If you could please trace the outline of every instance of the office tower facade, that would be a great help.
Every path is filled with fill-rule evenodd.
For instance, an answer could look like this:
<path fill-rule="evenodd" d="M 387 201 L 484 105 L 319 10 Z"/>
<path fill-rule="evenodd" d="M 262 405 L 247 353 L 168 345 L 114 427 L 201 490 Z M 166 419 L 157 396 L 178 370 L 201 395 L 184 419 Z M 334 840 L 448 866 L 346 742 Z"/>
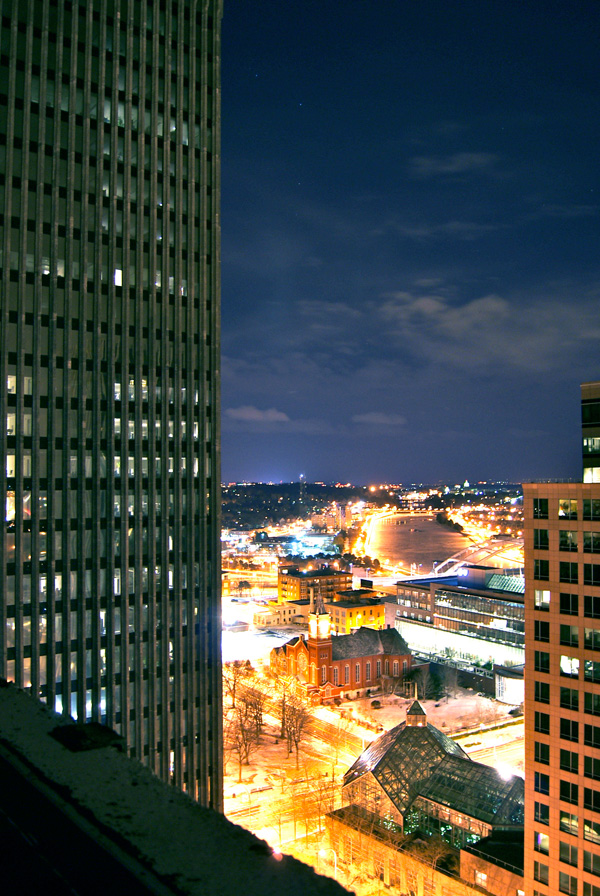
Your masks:
<path fill-rule="evenodd" d="M 584 383 L 581 388 L 582 434 L 583 476 L 583 482 L 600 482 L 600 382 Z"/>
<path fill-rule="evenodd" d="M 206 805 L 221 807 L 219 323 L 219 122 L 220 0 L 5 0 L 1 3 L 0 112 L 0 505 L 4 510 L 0 546 L 0 675 L 31 691 L 60 712 L 110 725 L 124 737 L 129 752 Z"/>
<path fill-rule="evenodd" d="M 600 896 L 600 484 L 591 482 L 524 485 L 526 602 L 525 757 L 526 814 L 525 831 L 525 893 L 542 896 L 559 892 L 575 896 Z M 582 385 L 582 409 L 585 469 L 586 422 L 593 384 Z"/>

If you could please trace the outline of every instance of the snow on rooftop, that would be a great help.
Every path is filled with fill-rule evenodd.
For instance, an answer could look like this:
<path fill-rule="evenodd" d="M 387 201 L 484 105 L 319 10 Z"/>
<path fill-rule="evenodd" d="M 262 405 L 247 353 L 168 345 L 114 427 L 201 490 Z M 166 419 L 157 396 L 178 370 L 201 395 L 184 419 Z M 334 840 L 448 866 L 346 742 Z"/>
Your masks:
<path fill-rule="evenodd" d="M 79 819 L 83 828 L 93 827 L 98 839 L 109 840 L 110 851 L 147 876 L 149 870 L 164 885 L 188 896 L 233 896 L 243 892 L 245 896 L 311 895 L 339 896 L 348 892 L 330 878 L 320 876 L 310 867 L 289 856 L 278 861 L 267 844 L 212 810 L 202 808 L 181 792 L 165 785 L 140 763 L 127 757 L 112 745 L 87 748 L 75 753 L 66 746 L 64 737 L 56 738 L 56 726 L 75 726 L 71 720 L 59 716 L 13 685 L 0 687 L 0 727 L 3 753 L 23 775 L 51 794 L 61 811 Z"/>

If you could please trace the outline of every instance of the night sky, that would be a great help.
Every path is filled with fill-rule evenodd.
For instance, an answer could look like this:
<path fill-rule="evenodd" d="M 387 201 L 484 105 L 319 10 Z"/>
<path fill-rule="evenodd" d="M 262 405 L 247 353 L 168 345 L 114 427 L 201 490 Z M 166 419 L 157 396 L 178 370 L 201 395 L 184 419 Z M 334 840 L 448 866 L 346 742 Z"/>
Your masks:
<path fill-rule="evenodd" d="M 600 2 L 533 0 L 227 0 L 223 20 L 222 85 L 222 481 L 294 481 L 303 473 L 308 481 L 413 482 L 581 477 L 579 383 L 600 378 Z"/>

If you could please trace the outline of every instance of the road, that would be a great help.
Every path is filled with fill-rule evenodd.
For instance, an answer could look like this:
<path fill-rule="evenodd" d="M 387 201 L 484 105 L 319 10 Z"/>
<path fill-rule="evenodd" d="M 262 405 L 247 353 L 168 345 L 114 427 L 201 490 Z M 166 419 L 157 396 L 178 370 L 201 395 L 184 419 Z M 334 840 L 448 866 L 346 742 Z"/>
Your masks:
<path fill-rule="evenodd" d="M 505 727 L 470 735 L 457 740 L 472 760 L 498 768 L 511 768 L 514 772 L 522 774 L 524 766 L 524 727 L 522 722 L 515 726 Z"/>

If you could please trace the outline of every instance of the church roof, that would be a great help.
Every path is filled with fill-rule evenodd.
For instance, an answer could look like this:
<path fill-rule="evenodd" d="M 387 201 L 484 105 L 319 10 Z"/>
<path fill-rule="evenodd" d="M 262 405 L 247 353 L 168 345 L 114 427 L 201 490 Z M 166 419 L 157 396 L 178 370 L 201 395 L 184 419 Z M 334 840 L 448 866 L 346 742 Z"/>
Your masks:
<path fill-rule="evenodd" d="M 404 639 L 395 629 L 378 630 L 365 627 L 361 627 L 354 633 L 347 635 L 341 635 L 332 639 L 332 661 L 377 655 L 410 655 L 410 650 Z"/>
<path fill-rule="evenodd" d="M 420 704 L 418 700 L 415 700 L 407 711 L 407 715 L 421 715 L 425 716 L 426 712 L 422 705 Z"/>

